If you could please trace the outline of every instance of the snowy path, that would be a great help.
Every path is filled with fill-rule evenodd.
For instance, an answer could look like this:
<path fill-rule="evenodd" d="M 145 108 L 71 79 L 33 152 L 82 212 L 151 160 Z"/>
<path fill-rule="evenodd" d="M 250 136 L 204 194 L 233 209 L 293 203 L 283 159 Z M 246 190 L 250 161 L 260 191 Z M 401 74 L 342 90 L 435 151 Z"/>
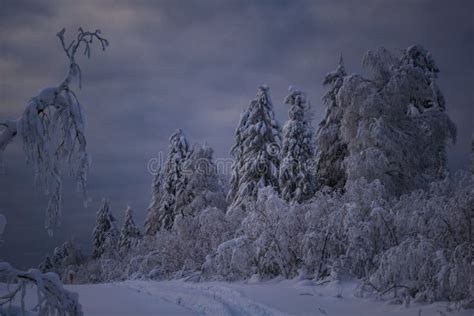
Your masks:
<path fill-rule="evenodd" d="M 156 283 L 152 283 L 144 281 L 135 281 L 133 282 L 118 283 L 117 286 L 127 288 L 165 301 L 171 303 L 184 307 L 192 314 L 207 315 L 283 315 L 281 312 L 259 303 L 255 302 L 244 296 L 240 292 L 225 285 L 211 283 L 199 284 L 179 282 L 180 281 L 160 282 L 158 287 Z"/>
<path fill-rule="evenodd" d="M 408 308 L 370 299 L 365 299 L 354 296 L 355 283 L 331 284 L 320 286 L 315 286 L 308 281 L 299 282 L 292 280 L 273 280 L 254 284 L 239 282 L 232 283 L 218 282 L 194 283 L 179 281 L 132 281 L 104 284 L 66 286 L 71 290 L 78 292 L 85 316 L 140 316 L 163 315 L 210 315 L 214 316 L 227 315 L 309 315 L 340 316 L 400 316 L 404 315 L 413 316 L 474 316 L 474 310 L 450 311 L 445 303 L 412 306 Z M 34 291 L 28 291 L 27 296 L 27 306 L 31 306 L 35 302 Z M 4 285 L 0 284 L 0 295 L 5 289 Z"/>

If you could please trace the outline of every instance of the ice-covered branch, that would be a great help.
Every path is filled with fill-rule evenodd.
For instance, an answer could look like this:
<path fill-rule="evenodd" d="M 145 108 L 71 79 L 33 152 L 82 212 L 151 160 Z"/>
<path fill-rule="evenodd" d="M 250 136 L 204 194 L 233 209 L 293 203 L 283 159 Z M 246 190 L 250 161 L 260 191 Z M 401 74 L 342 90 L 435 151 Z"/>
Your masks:
<path fill-rule="evenodd" d="M 25 315 L 25 294 L 28 286 L 32 284 L 37 287 L 37 296 L 38 300 L 36 305 L 33 309 L 38 311 L 38 315 L 54 315 L 77 316 L 83 315 L 82 309 L 78 299 L 78 295 L 65 289 L 59 279 L 58 275 L 54 273 L 42 273 L 36 269 L 31 269 L 25 272 L 15 269 L 9 264 L 5 262 L 0 262 L 0 278 L 15 284 L 12 290 L 7 290 L 7 293 L 0 296 L 0 315 L 3 311 L 9 316 L 13 309 L 12 303 L 17 303 L 17 299 L 21 305 L 21 312 Z"/>
<path fill-rule="evenodd" d="M 85 123 L 82 106 L 70 85 L 73 79 L 77 77 L 81 86 L 81 73 L 79 65 L 75 62 L 75 56 L 78 49 L 84 46 L 84 54 L 90 57 L 91 45 L 96 39 L 104 50 L 108 45 L 108 41 L 100 35 L 100 29 L 93 32 L 85 31 L 80 27 L 76 39 L 67 44 L 64 37 L 65 29 L 61 30 L 57 35 L 69 61 L 69 67 L 64 78 L 58 85 L 42 89 L 37 96 L 31 98 L 21 117 L 16 121 L 0 121 L 0 126 L 4 127 L 0 137 L 0 156 L 18 132 L 20 133 L 28 163 L 33 167 L 37 182 L 50 197 L 47 212 L 45 226 L 50 234 L 55 227 L 60 227 L 60 218 L 62 199 L 61 164 L 66 161 L 72 174 L 75 177 L 78 187 L 83 193 L 86 200 L 85 192 L 89 162 L 85 132 Z"/>

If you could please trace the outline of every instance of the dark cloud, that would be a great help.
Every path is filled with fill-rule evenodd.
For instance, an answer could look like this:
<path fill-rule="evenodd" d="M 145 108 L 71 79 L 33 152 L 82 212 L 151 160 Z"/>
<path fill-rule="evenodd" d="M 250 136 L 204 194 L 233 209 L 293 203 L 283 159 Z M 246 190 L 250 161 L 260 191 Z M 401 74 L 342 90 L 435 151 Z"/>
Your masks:
<path fill-rule="evenodd" d="M 319 100 L 324 92 L 321 82 L 324 74 L 335 67 L 339 54 L 343 53 L 348 72 L 364 72 L 359 63 L 366 50 L 383 46 L 396 51 L 418 42 L 432 52 L 441 70 L 439 84 L 445 94 L 448 104 L 448 111 L 459 130 L 458 143 L 449 149 L 449 167 L 455 171 L 468 165 L 471 136 L 474 68 L 473 3 L 469 1 L 381 1 L 375 0 L 353 1 L 219 1 L 126 1 L 122 0 L 86 1 L 3 1 L 0 5 L 0 117 L 13 117 L 20 114 L 27 100 L 41 88 L 59 81 L 64 74 L 66 62 L 55 34 L 63 27 L 67 28 L 66 36 L 73 36 L 78 26 L 94 29 L 99 27 L 111 42 L 110 49 L 104 53 L 94 49 L 92 59 L 80 58 L 84 81 L 79 97 L 85 106 L 88 119 L 89 150 L 93 158 L 89 189 L 93 201 L 89 209 L 84 209 L 72 182 L 66 181 L 63 227 L 54 238 L 47 237 L 42 227 L 46 198 L 34 189 L 31 171 L 25 164 L 18 141 L 12 145 L 5 156 L 6 174 L 0 176 L 0 210 L 9 220 L 5 243 L 0 249 L 0 257 L 24 267 L 34 265 L 49 251 L 66 238 L 74 237 L 87 247 L 97 211 L 103 196 L 111 199 L 113 210 L 119 219 L 128 203 L 135 209 L 138 223 L 143 221 L 149 198 L 151 176 L 147 171 L 147 161 L 167 149 L 168 136 L 177 128 L 183 128 L 192 143 L 205 141 L 215 148 L 216 157 L 227 157 L 240 113 L 253 97 L 259 84 L 269 83 L 278 118 L 283 123 L 287 110 L 282 101 L 289 85 L 295 85 L 309 93 L 318 120 L 324 111 Z"/>

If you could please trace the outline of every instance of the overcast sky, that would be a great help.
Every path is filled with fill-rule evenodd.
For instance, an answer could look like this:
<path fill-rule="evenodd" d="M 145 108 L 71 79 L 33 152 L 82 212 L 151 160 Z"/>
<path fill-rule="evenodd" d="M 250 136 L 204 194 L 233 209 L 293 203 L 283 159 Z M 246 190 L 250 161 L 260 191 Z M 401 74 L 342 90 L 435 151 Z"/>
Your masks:
<path fill-rule="evenodd" d="M 48 200 L 35 189 L 31 169 L 27 166 L 18 140 L 8 148 L 4 161 L 6 173 L 0 175 L 0 210 L 8 219 L 4 245 L 0 247 L 0 257 L 21 267 L 37 265 L 44 255 L 67 238 L 74 238 L 88 248 L 97 210 L 103 197 L 109 197 L 113 211 L 120 222 L 127 203 L 133 207 L 138 224 L 143 222 L 150 195 L 151 176 L 147 171 L 147 161 L 167 149 L 168 136 L 177 128 L 182 128 L 192 143 L 207 143 L 214 148 L 216 157 L 228 157 L 239 115 L 253 97 L 259 84 L 268 83 L 280 123 L 285 120 L 287 110 L 282 101 L 290 84 L 305 90 L 312 101 L 318 122 L 324 112 L 320 102 L 324 91 L 321 83 L 324 75 L 335 68 L 339 54 L 343 54 L 348 72 L 362 72 L 361 59 L 365 51 L 383 46 L 396 52 L 418 42 L 431 51 L 441 71 L 439 85 L 446 97 L 448 112 L 458 128 L 458 142 L 449 148 L 449 165 L 452 171 L 467 167 L 473 126 L 474 42 L 474 6 L 472 1 L 377 0 L 351 1 L 113 1 L 52 1 L 0 0 L 0 118 L 15 118 L 21 114 L 27 101 L 40 89 L 60 81 L 65 73 L 67 61 L 55 35 L 61 28 L 66 27 L 66 36 L 73 36 L 79 25 L 92 30 L 100 28 L 111 44 L 106 53 L 94 48 L 91 60 L 78 58 L 83 74 L 83 88 L 77 92 L 87 114 L 89 149 L 92 159 L 88 192 L 93 200 L 89 208 L 85 210 L 72 182 L 66 181 L 63 226 L 53 238 L 48 237 L 42 226 Z"/>

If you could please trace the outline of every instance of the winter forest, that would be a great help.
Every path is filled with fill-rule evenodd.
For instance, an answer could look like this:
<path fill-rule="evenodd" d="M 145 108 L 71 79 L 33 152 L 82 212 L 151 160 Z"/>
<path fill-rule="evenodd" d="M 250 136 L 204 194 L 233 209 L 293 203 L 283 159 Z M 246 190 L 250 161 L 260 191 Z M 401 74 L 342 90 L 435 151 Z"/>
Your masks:
<path fill-rule="evenodd" d="M 146 210 L 125 205 L 120 209 L 113 208 L 114 196 L 89 196 L 88 187 L 95 185 L 89 178 L 95 153 L 88 148 L 89 139 L 94 138 L 87 130 L 88 106 L 80 101 L 90 91 L 83 65 L 116 49 L 109 32 L 85 28 L 61 30 L 56 35 L 58 60 L 62 58 L 64 77 L 54 86 L 46 81 L 37 95 L 32 91 L 26 104 L 18 108 L 17 119 L 0 116 L 0 156 L 2 167 L 8 171 L 9 153 L 14 143 L 20 144 L 34 182 L 30 186 L 46 196 L 46 204 L 37 206 L 36 212 L 44 212 L 44 228 L 51 237 L 63 228 L 60 220 L 69 210 L 64 185 L 73 180 L 86 209 L 98 197 L 94 227 L 85 228 L 89 233 L 88 248 L 70 238 L 65 239 L 28 270 L 16 268 L 14 263 L 2 262 L 3 232 L 12 228 L 7 217 L 0 214 L 0 315 L 88 315 L 88 290 L 120 301 L 119 291 L 129 291 L 125 299 L 145 305 L 163 303 L 160 308 L 143 314 L 204 315 L 470 315 L 474 307 L 474 138 L 471 147 L 471 166 L 454 172 L 448 169 L 448 150 L 457 139 L 457 127 L 449 115 L 450 100 L 444 96 L 439 80 L 443 75 L 432 52 L 418 43 L 399 50 L 367 46 L 364 56 L 350 56 L 362 60 L 363 73 L 353 72 L 345 63 L 345 52 L 334 56 L 325 76 L 313 85 L 322 85 L 325 94 L 310 99 L 312 93 L 290 85 L 282 100 L 272 97 L 275 90 L 269 85 L 255 81 L 254 95 L 248 95 L 230 143 L 226 144 L 231 158 L 219 158 L 210 143 L 187 132 L 178 119 L 173 121 L 174 133 L 166 136 L 167 146 L 163 160 L 148 166 L 150 186 Z M 102 311 L 90 315 L 143 315 L 138 312 Z M 277 108 L 284 108 L 286 115 L 282 121 L 276 115 Z M 348 307 L 346 311 L 330 311 L 337 304 Z M 132 123 L 121 128 L 134 129 Z M 315 109 L 323 108 L 321 117 Z"/>

